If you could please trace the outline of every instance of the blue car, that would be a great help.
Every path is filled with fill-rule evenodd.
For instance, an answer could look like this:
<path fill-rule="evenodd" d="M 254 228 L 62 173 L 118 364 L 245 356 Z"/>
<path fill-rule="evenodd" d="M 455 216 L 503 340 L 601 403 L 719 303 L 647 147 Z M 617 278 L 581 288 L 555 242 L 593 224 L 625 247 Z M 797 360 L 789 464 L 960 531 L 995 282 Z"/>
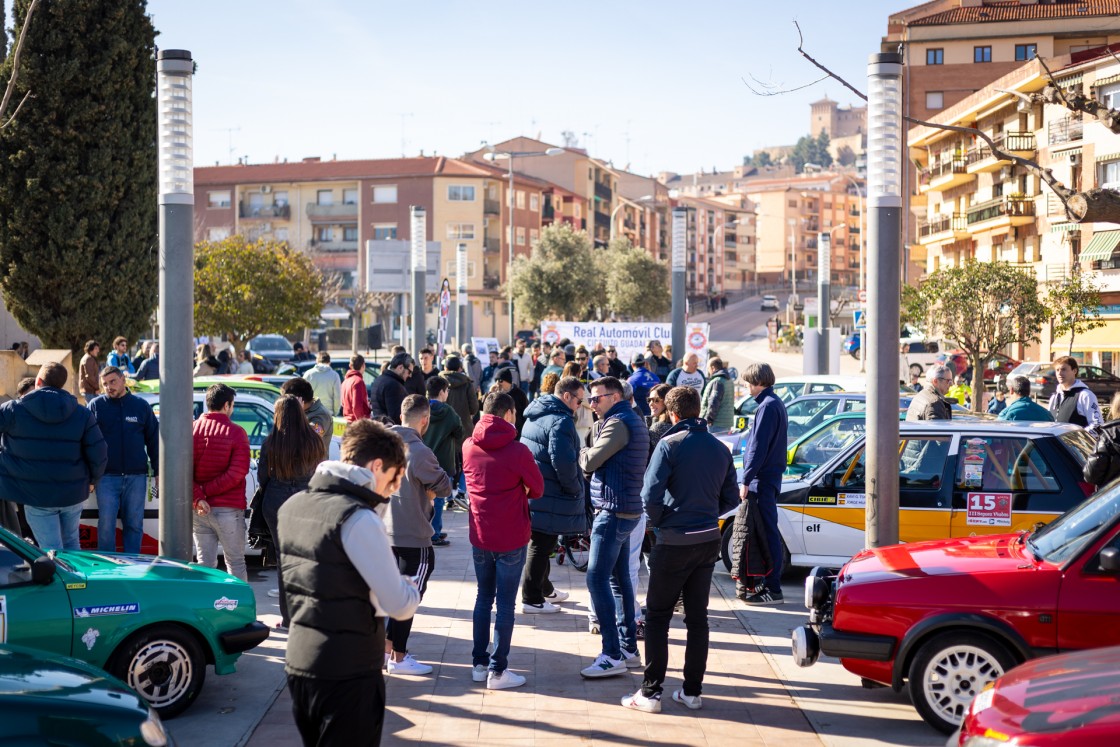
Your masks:
<path fill-rule="evenodd" d="M 854 358 L 859 358 L 860 350 L 860 333 L 852 333 L 847 336 L 844 341 L 842 347 L 843 352 L 849 353 Z"/>

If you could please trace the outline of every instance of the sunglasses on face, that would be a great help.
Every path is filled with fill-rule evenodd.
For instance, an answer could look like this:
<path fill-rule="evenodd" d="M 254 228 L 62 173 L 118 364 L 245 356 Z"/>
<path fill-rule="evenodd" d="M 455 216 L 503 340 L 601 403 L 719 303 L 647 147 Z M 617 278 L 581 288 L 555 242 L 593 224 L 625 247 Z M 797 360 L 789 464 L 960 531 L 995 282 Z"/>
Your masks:
<path fill-rule="evenodd" d="M 586 357 L 576 357 L 575 361 L 580 362 L 585 362 L 589 359 Z"/>
<path fill-rule="evenodd" d="M 603 393 L 605 394 L 595 395 L 588 398 L 587 401 L 589 404 L 594 405 L 600 401 L 611 396 L 614 393 Z"/>

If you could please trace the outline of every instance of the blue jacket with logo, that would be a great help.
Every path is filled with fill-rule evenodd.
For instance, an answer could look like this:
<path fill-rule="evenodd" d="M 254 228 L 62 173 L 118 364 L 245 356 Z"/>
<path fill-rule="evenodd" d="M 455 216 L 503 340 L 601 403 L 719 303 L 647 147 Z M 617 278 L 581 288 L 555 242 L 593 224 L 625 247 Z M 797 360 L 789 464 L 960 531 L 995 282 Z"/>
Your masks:
<path fill-rule="evenodd" d="M 153 473 L 158 472 L 159 429 L 157 419 L 147 401 L 127 392 L 122 398 L 113 399 L 104 394 L 95 397 L 88 406 L 95 416 L 108 448 L 108 460 L 105 473 L 111 475 L 147 475 L 150 460 Z"/>
<path fill-rule="evenodd" d="M 633 390 L 634 402 L 643 415 L 648 417 L 651 413 L 648 403 L 648 398 L 650 391 L 661 383 L 658 377 L 643 367 L 638 367 L 628 380 Z"/>

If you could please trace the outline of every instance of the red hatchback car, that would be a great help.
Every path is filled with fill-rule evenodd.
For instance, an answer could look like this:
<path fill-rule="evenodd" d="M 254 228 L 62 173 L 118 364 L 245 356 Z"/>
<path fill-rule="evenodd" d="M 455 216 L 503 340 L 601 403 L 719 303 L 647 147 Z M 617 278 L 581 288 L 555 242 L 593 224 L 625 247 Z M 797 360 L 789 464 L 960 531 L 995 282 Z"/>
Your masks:
<path fill-rule="evenodd" d="M 805 601 L 810 611 L 809 624 L 793 631 L 793 654 L 799 666 L 811 666 L 821 653 L 839 658 L 842 665 L 869 685 L 882 684 L 898 690 L 907 682 L 912 703 L 927 722 L 948 734 L 960 724 L 972 700 L 988 684 L 1022 662 L 1039 656 L 1120 644 L 1120 485 L 1117 481 L 1037 531 L 910 543 L 863 551 L 847 563 L 836 577 L 816 567 L 806 580 Z"/>

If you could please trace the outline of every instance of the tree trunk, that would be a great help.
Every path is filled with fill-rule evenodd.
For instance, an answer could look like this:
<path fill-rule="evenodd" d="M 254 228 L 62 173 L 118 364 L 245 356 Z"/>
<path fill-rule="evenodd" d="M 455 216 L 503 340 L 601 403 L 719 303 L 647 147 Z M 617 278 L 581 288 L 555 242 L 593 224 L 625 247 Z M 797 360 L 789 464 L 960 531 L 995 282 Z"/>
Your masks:
<path fill-rule="evenodd" d="M 973 412 L 979 413 L 983 411 L 983 397 L 985 390 L 983 377 L 985 364 L 987 359 L 982 360 L 977 356 L 971 356 L 970 358 L 972 365 L 972 380 L 970 384 L 972 388 L 972 399 L 971 408 Z"/>
<path fill-rule="evenodd" d="M 1120 195 L 1115 190 L 1098 188 L 1085 192 L 1080 192 L 1069 198 L 1068 205 L 1075 221 L 1079 223 L 1100 222 L 1115 223 L 1120 224 Z"/>

